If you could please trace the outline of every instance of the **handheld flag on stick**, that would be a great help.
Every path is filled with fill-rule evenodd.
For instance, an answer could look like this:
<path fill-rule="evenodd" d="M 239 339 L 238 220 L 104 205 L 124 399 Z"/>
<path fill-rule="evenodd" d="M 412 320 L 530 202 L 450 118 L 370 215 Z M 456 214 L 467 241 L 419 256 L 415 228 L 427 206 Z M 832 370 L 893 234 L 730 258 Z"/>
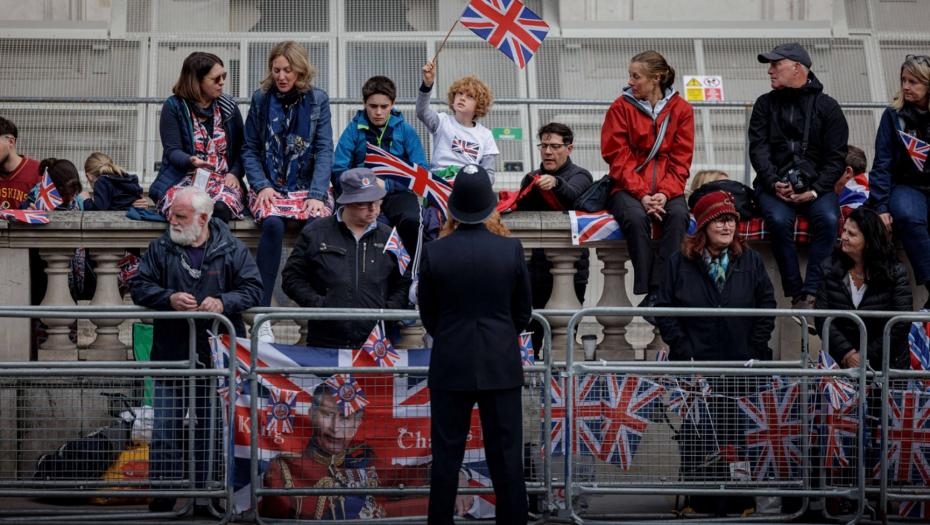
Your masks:
<path fill-rule="evenodd" d="M 40 183 L 39 192 L 35 203 L 38 210 L 53 210 L 63 203 L 62 199 L 50 177 L 47 168 Z"/>
<path fill-rule="evenodd" d="M 502 52 L 523 69 L 539 47 L 549 31 L 549 26 L 538 16 L 517 0 L 471 0 L 459 20 L 465 26 Z"/>
<path fill-rule="evenodd" d="M 371 144 L 367 144 L 367 151 L 365 162 L 377 176 L 394 181 L 416 194 L 426 198 L 438 208 L 444 217 L 447 216 L 448 202 L 452 189 L 450 182 L 438 177 L 419 165 L 410 164 L 380 148 Z"/>
<path fill-rule="evenodd" d="M 396 257 L 400 273 L 403 275 L 406 271 L 411 259 L 411 258 L 405 249 L 395 226 L 385 246 L 384 252 L 391 251 Z"/>

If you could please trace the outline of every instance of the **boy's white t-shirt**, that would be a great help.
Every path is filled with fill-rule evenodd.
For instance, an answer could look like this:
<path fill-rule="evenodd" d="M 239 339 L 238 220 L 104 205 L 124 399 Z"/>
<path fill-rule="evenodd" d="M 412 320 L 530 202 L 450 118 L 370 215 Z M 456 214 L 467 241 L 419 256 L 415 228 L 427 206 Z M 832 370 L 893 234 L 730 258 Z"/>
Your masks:
<path fill-rule="evenodd" d="M 476 122 L 474 127 L 464 127 L 449 113 L 437 113 L 428 106 L 429 94 L 421 91 L 418 95 L 417 114 L 433 137 L 433 151 L 430 163 L 430 171 L 435 172 L 454 165 L 460 167 L 470 164 L 478 164 L 487 170 L 493 181 L 494 177 L 494 158 L 500 154 L 490 130 L 481 124 Z"/>

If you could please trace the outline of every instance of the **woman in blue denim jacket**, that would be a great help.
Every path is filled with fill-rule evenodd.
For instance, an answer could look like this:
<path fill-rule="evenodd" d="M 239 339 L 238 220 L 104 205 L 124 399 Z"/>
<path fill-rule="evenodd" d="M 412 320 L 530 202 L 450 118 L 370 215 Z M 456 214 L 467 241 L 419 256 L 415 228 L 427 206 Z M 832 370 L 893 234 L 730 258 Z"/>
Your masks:
<path fill-rule="evenodd" d="M 249 208 L 262 231 L 257 249 L 257 262 L 265 288 L 261 306 L 269 306 L 280 262 L 280 254 L 286 220 L 305 221 L 330 215 L 334 209 L 329 188 L 333 159 L 333 145 L 329 99 L 325 92 L 311 85 L 316 72 L 310 63 L 307 51 L 295 41 L 278 43 L 271 51 L 268 58 L 268 70 L 259 90 L 254 91 L 246 123 L 243 162 L 250 187 Z M 269 324 L 264 324 L 260 335 L 263 341 L 273 341 Z"/>
<path fill-rule="evenodd" d="M 930 142 L 930 57 L 921 55 L 908 55 L 900 69 L 900 90 L 882 116 L 876 135 L 875 156 L 869 178 L 870 194 L 868 203 L 878 212 L 889 232 L 894 227 L 913 268 L 916 282 L 930 290 L 930 236 L 927 219 L 930 208 L 930 163 L 926 163 L 926 151 L 921 152 L 920 142 Z M 930 299 L 923 307 L 930 307 Z"/>

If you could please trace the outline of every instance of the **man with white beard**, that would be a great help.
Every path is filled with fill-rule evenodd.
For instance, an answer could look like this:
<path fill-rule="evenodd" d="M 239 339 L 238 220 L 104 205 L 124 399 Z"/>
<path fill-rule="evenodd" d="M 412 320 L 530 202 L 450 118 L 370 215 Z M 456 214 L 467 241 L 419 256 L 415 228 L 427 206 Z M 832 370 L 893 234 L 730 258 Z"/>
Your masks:
<path fill-rule="evenodd" d="M 221 313 L 231 320 L 239 337 L 245 337 L 245 328 L 239 312 L 257 305 L 264 291 L 257 266 L 245 245 L 233 236 L 225 223 L 212 219 L 213 203 L 207 192 L 191 187 L 178 191 L 173 204 L 169 230 L 150 244 L 131 283 L 131 294 L 134 304 L 156 310 L 187 312 L 201 311 Z M 155 421 L 149 455 L 149 480 L 182 480 L 185 460 L 182 455 L 185 437 L 183 418 L 191 405 L 196 424 L 194 450 L 195 472 L 187 474 L 194 482 L 194 488 L 203 488 L 208 470 L 207 450 L 211 423 L 209 416 L 210 398 L 215 392 L 207 378 L 195 378 L 195 399 L 190 403 L 188 380 L 164 378 L 156 379 L 153 400 Z M 195 320 L 196 356 L 190 356 L 188 320 L 154 320 L 153 344 L 151 356 L 152 361 L 181 361 L 195 358 L 197 368 L 212 368 L 207 331 L 212 327 L 212 320 Z M 149 509 L 157 513 L 171 511 L 176 503 L 175 498 L 154 498 Z M 210 516 L 206 506 L 194 509 L 195 515 Z M 226 330 L 220 324 L 220 334 Z"/>

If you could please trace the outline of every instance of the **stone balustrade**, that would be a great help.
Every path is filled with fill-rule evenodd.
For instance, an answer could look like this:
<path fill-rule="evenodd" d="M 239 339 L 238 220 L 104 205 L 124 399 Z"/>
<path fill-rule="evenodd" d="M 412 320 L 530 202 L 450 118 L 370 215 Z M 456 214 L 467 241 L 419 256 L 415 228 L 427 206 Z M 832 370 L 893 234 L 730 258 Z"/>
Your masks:
<path fill-rule="evenodd" d="M 118 262 L 126 249 L 144 249 L 166 229 L 165 223 L 134 221 L 126 218 L 122 212 L 51 212 L 50 224 L 41 226 L 0 223 L 0 292 L 4 305 L 29 305 L 34 301 L 30 295 L 29 250 L 34 248 L 47 264 L 48 285 L 40 304 L 46 306 L 75 305 L 68 291 L 69 262 L 77 247 L 87 247 L 96 263 L 97 286 L 92 305 L 123 305 L 117 285 Z M 70 319 L 44 319 L 50 338 L 31 356 L 29 319 L 0 319 L 0 361 L 49 360 L 125 360 L 128 351 L 119 338 L 118 320 L 90 319 L 96 328 L 96 337 L 81 354 L 68 337 Z M 529 257 L 530 248 L 544 248 L 552 264 L 553 291 L 546 309 L 573 310 L 581 307 L 574 291 L 574 262 L 581 256 L 581 247 L 572 245 L 569 217 L 561 212 L 516 212 L 506 216 L 505 221 L 513 236 L 522 241 Z M 631 306 L 628 277 L 629 255 L 624 241 L 608 241 L 585 244 L 592 249 L 591 282 L 601 285 L 588 287 L 586 304 L 601 306 Z M 597 359 L 630 361 L 636 355 L 627 330 L 634 317 L 599 317 L 595 319 L 602 337 L 597 349 Z M 770 344 L 777 358 L 795 358 L 800 350 L 800 331 L 795 323 L 783 318 L 778 322 Z M 766 241 L 757 241 L 750 246 L 763 254 L 779 299 L 779 307 L 790 308 L 790 300 L 781 296 L 778 272 Z M 235 235 L 254 251 L 260 231 L 252 221 L 234 221 L 230 226 Z M 554 357 L 565 358 L 567 317 L 552 317 Z M 645 357 L 649 359 L 662 344 L 657 331 L 653 340 L 645 346 Z M 404 344 L 418 345 L 421 333 L 407 328 L 404 332 Z M 915 304 L 920 305 L 927 299 L 924 287 L 916 287 Z M 292 245 L 298 232 L 295 228 L 287 233 L 285 245 Z M 584 359 L 578 343 L 575 359 Z M 802 246 L 801 256 L 806 259 L 806 250 Z"/>

